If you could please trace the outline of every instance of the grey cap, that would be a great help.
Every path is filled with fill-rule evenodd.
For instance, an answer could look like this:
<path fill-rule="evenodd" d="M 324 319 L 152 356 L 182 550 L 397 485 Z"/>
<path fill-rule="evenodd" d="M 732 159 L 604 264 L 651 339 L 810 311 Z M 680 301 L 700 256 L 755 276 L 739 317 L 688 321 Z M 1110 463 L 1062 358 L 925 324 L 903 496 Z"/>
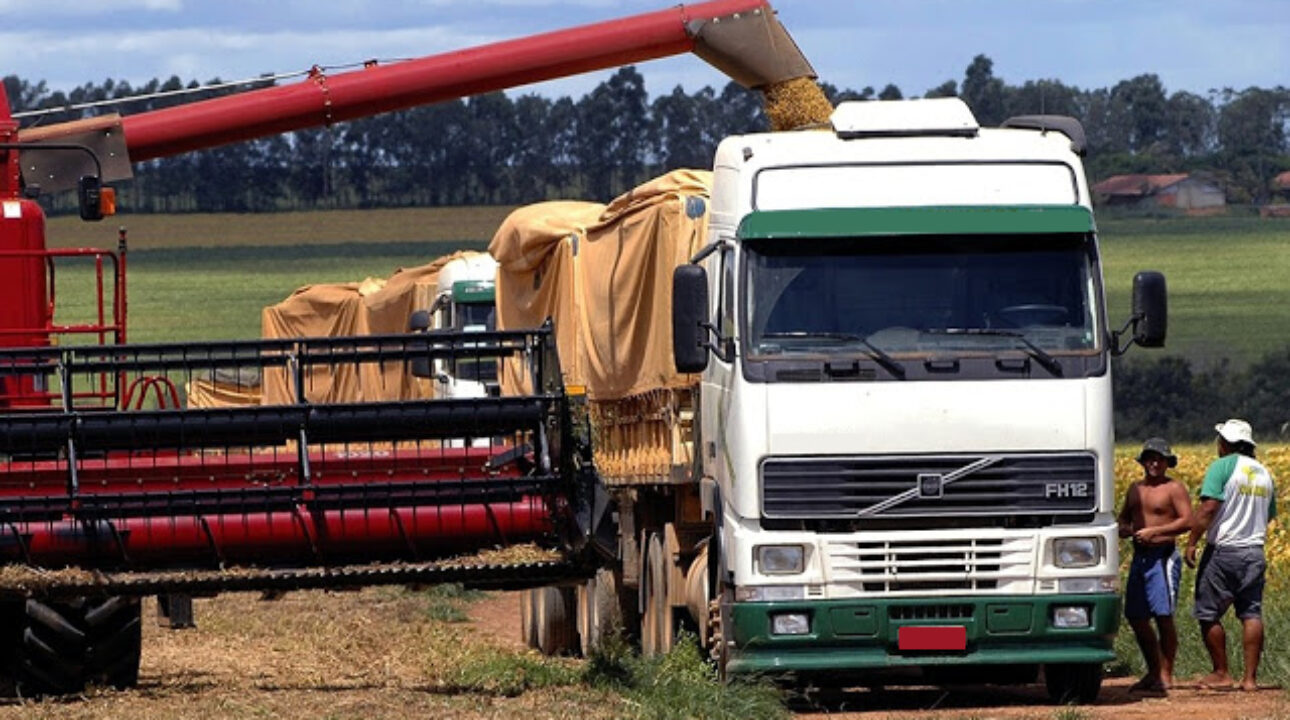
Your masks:
<path fill-rule="evenodd" d="M 1142 463 L 1147 453 L 1155 453 L 1160 455 L 1166 459 L 1169 467 L 1176 467 L 1177 463 L 1177 457 L 1172 452 L 1167 440 L 1161 437 L 1153 437 L 1146 440 L 1137 458 L 1138 462 Z"/>

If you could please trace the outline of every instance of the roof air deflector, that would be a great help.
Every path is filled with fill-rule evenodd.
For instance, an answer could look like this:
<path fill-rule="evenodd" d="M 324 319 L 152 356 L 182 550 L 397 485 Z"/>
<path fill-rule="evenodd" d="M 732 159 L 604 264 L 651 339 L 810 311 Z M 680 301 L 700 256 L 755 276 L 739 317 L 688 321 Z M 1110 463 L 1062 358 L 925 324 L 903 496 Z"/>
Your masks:
<path fill-rule="evenodd" d="M 1087 152 L 1087 140 L 1082 125 L 1076 118 L 1060 115 L 1025 115 L 1006 119 L 1000 127 L 1039 130 L 1043 132 L 1056 131 L 1065 135 L 1071 140 L 1071 151 L 1082 158 Z"/>

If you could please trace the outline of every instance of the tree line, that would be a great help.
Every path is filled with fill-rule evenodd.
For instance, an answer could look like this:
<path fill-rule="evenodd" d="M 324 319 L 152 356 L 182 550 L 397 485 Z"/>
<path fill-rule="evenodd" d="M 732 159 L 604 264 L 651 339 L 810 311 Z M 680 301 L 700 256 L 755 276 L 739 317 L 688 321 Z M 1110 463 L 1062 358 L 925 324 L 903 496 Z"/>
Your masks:
<path fill-rule="evenodd" d="M 1251 422 L 1259 439 L 1283 441 L 1290 437 L 1290 384 L 1284 381 L 1290 374 L 1290 344 L 1269 352 L 1245 368 L 1237 368 L 1227 359 L 1208 364 L 1195 364 L 1182 356 L 1162 356 L 1158 358 L 1117 358 L 1113 376 L 1116 435 L 1121 439 L 1142 439 L 1155 435 L 1163 435 L 1177 442 L 1198 442 L 1213 439 L 1213 424 L 1229 417 L 1242 417 Z"/>
<path fill-rule="evenodd" d="M 766 130 L 760 95 L 734 84 L 687 93 L 680 87 L 651 98 L 639 71 L 628 65 L 580 98 L 494 93 L 137 164 L 134 179 L 117 184 L 120 207 L 135 212 L 238 212 L 330 208 L 518 204 L 561 196 L 606 201 L 657 173 L 679 167 L 709 168 L 718 141 L 726 135 Z M 1234 203 L 1263 203 L 1272 196 L 1271 177 L 1290 168 L 1290 88 L 1214 89 L 1207 97 L 1184 91 L 1168 93 L 1156 74 L 1143 74 L 1107 88 L 1085 90 L 1050 79 L 1011 85 L 994 76 L 992 60 L 981 54 L 969 64 L 961 81 L 950 80 L 925 92 L 924 97 L 961 96 L 985 127 L 1022 114 L 1063 114 L 1082 120 L 1091 150 L 1085 166 L 1091 183 L 1121 173 L 1195 172 L 1209 175 Z M 14 112 L 61 109 L 38 119 L 44 125 L 113 110 L 113 104 L 90 111 L 66 109 L 86 102 L 121 101 L 118 112 L 132 114 L 236 91 L 172 77 L 135 87 L 123 81 L 91 82 L 68 91 L 52 90 L 43 82 L 9 76 L 2 78 Z M 820 84 L 830 101 L 903 98 L 897 85 L 855 90 Z M 52 211 L 70 210 L 70 198 L 48 199 Z"/>

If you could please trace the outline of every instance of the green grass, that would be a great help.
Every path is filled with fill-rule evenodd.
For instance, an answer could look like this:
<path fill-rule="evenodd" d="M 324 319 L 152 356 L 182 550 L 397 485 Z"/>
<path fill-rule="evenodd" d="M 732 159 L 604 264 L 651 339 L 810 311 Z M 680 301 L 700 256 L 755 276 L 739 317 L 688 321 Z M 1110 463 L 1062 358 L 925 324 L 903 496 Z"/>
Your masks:
<path fill-rule="evenodd" d="M 400 268 L 421 265 L 460 249 L 484 249 L 484 243 L 477 240 L 455 241 L 309 245 L 288 247 L 162 248 L 130 253 L 127 272 L 128 339 L 133 342 L 160 342 L 259 338 L 262 309 L 286 299 L 295 289 L 312 284 L 361 281 L 368 277 L 387 278 Z M 57 321 L 64 324 L 85 321 L 95 312 L 92 270 L 85 262 L 59 275 Z"/>
<path fill-rule="evenodd" d="M 466 610 L 466 605 L 485 596 L 481 591 L 464 589 L 460 584 L 450 583 L 432 586 L 424 592 L 427 602 L 426 611 L 430 619 L 450 623 L 460 623 L 469 621 L 469 615 Z"/>
<path fill-rule="evenodd" d="M 1263 219 L 1246 217 L 1180 218 L 1105 220 L 1099 223 L 1111 324 L 1117 328 L 1129 317 L 1132 277 L 1139 270 L 1158 270 L 1165 273 L 1169 290 L 1169 338 L 1164 352 L 1201 362 L 1213 362 L 1225 357 L 1243 365 L 1286 343 L 1290 320 L 1290 219 Z M 1147 355 L 1143 350 L 1134 350 L 1133 355 Z"/>
<path fill-rule="evenodd" d="M 642 720 L 688 720 L 694 718 L 713 720 L 778 720 L 789 716 L 782 693 L 770 684 L 741 680 L 724 683 L 718 682 L 713 666 L 704 660 L 693 636 L 682 634 L 673 650 L 661 657 L 645 658 L 633 654 L 621 638 L 613 637 L 592 655 L 586 666 L 585 679 L 591 686 L 610 690 L 624 697 L 628 711 L 625 716 Z"/>
<path fill-rule="evenodd" d="M 449 686 L 452 690 L 507 697 L 514 697 L 530 690 L 578 685 L 582 682 L 584 673 L 579 664 L 575 661 L 544 657 L 533 653 L 521 654 L 494 648 L 488 648 L 467 658 L 450 672 Z"/>
<path fill-rule="evenodd" d="M 281 301 L 297 288 L 312 283 L 360 281 L 369 276 L 386 278 L 398 268 L 422 264 L 457 249 L 482 249 L 508 208 L 447 208 L 431 209 L 241 215 L 137 216 L 128 220 L 144 230 L 133 232 L 129 266 L 130 338 L 136 341 L 258 338 L 261 308 Z M 1242 366 L 1286 342 L 1290 316 L 1290 220 L 1243 217 L 1176 218 L 1102 219 L 1100 225 L 1111 324 L 1117 328 L 1129 317 L 1132 276 L 1139 270 L 1152 269 L 1166 273 L 1170 292 L 1169 340 L 1164 352 L 1204 363 L 1227 357 Z M 59 305 L 67 318 L 83 318 L 91 311 L 88 267 L 65 273 L 59 284 Z M 61 218 L 51 223 L 51 246 L 83 245 L 114 246 L 110 227 L 79 224 Z M 1135 349 L 1133 357 L 1156 354 Z"/>
<path fill-rule="evenodd" d="M 1285 631 L 1290 625 L 1290 600 L 1270 589 L 1264 595 L 1263 615 L 1265 626 L 1265 644 L 1259 668 L 1258 679 L 1260 684 L 1290 687 L 1290 638 Z M 1205 675 L 1211 671 L 1210 659 L 1202 641 L 1198 622 L 1191 617 L 1194 593 L 1194 570 L 1184 568 L 1178 607 L 1175 616 L 1179 645 L 1174 675 L 1181 681 Z M 1113 674 L 1141 676 L 1145 671 L 1145 665 L 1128 621 L 1122 621 L 1115 643 L 1116 661 L 1107 668 Z M 1230 609 L 1222 622 L 1226 633 L 1229 668 L 1233 677 L 1239 679 L 1244 669 L 1241 641 L 1241 625 Z"/>

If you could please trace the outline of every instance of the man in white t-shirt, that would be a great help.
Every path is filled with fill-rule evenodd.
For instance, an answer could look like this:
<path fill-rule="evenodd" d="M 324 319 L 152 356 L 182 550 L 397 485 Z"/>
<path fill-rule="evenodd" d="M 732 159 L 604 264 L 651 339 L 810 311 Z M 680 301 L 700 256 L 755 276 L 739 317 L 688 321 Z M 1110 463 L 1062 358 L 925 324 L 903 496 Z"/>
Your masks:
<path fill-rule="evenodd" d="M 1266 566 L 1263 548 L 1268 524 L 1276 515 L 1275 485 L 1270 471 L 1255 459 L 1251 425 L 1243 420 L 1231 419 L 1216 426 L 1218 457 L 1207 469 L 1200 493 L 1200 503 L 1187 544 L 1185 559 L 1189 566 L 1196 567 L 1196 547 L 1203 534 L 1207 542 L 1196 577 L 1194 615 L 1200 624 L 1203 639 L 1212 661 L 1213 671 L 1199 682 L 1204 686 L 1232 686 L 1233 680 L 1228 669 L 1225 632 L 1220 621 L 1229 606 L 1234 606 L 1243 628 L 1244 676 L 1238 686 L 1244 690 L 1257 690 L 1256 675 L 1262 650 L 1264 633 L 1261 612 L 1261 604 Z"/>

